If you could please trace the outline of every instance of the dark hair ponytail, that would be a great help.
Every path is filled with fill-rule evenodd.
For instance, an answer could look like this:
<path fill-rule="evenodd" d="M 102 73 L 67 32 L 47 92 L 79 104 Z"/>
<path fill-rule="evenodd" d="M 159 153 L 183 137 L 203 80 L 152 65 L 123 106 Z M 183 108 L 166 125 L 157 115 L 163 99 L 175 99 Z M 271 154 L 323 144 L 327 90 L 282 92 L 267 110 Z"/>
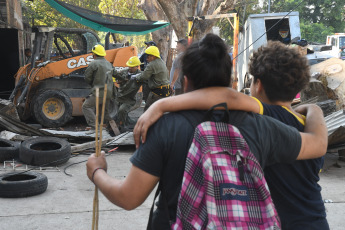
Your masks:
<path fill-rule="evenodd" d="M 216 86 L 229 86 L 231 81 L 231 76 L 232 64 L 230 56 L 227 52 L 227 46 L 220 37 L 214 34 L 208 34 L 200 41 L 192 44 L 186 51 L 182 59 L 182 69 L 184 74 L 188 79 L 194 90 L 207 87 Z"/>

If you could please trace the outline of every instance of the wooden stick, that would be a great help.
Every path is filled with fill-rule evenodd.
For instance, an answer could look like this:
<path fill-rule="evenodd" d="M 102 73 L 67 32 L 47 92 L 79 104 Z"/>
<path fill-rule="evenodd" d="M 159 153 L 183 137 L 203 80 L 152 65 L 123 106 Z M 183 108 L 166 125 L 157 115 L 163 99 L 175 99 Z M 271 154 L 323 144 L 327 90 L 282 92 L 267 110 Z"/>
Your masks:
<path fill-rule="evenodd" d="M 99 207 L 98 190 L 97 186 L 95 186 L 95 190 L 93 202 L 93 209 L 92 226 L 92 230 L 98 230 L 98 217 Z M 95 128 L 95 137 L 96 157 L 98 157 L 100 153 L 99 154 L 98 139 L 98 131 L 99 113 L 99 88 L 96 88 L 96 109 Z"/>
<path fill-rule="evenodd" d="M 96 88 L 96 110 L 95 127 L 95 136 L 96 152 L 96 157 L 100 156 L 99 155 L 98 140 L 98 132 L 99 124 L 98 126 L 99 118 L 99 88 Z"/>
<path fill-rule="evenodd" d="M 100 140 L 99 149 L 99 153 L 100 155 L 102 144 L 102 132 L 104 120 L 104 116 L 106 103 L 107 87 L 107 84 L 105 84 L 104 89 L 103 99 L 102 110 L 101 118 L 100 131 L 100 137 L 99 142 Z"/>
<path fill-rule="evenodd" d="M 96 112 L 95 135 L 96 153 L 96 157 L 99 157 L 101 152 L 102 142 L 102 131 L 103 127 L 104 117 L 106 102 L 107 88 L 107 84 L 105 84 L 104 89 L 103 100 L 101 117 L 101 121 L 99 131 L 100 129 L 100 136 L 98 140 L 98 132 L 99 112 L 99 88 L 96 88 Z M 95 186 L 95 190 L 93 208 L 93 213 L 92 230 L 98 230 L 99 212 L 99 207 L 98 190 L 97 186 Z"/>

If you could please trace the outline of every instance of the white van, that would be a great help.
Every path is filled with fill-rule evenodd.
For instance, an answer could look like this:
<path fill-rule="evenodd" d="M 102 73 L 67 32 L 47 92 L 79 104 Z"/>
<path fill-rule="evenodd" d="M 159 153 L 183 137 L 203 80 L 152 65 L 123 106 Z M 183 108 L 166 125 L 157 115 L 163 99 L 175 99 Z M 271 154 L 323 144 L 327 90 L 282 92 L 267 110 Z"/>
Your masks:
<path fill-rule="evenodd" d="M 250 78 L 248 68 L 249 59 L 254 50 L 256 50 L 261 46 L 267 44 L 267 40 L 279 40 L 285 43 L 288 43 L 295 38 L 301 38 L 300 26 L 299 17 L 299 12 L 284 12 L 280 13 L 276 13 L 258 14 L 249 15 L 248 19 L 244 25 L 243 30 L 239 34 L 238 54 L 236 69 L 237 70 L 238 84 L 237 88 L 240 92 L 244 88 L 249 87 L 244 85 L 246 79 Z M 252 45 L 250 44 L 255 43 Z"/>
<path fill-rule="evenodd" d="M 333 35 L 327 36 L 326 45 L 332 46 L 332 50 L 328 52 L 330 53 L 330 54 L 343 60 L 345 60 L 345 33 L 336 33 Z"/>

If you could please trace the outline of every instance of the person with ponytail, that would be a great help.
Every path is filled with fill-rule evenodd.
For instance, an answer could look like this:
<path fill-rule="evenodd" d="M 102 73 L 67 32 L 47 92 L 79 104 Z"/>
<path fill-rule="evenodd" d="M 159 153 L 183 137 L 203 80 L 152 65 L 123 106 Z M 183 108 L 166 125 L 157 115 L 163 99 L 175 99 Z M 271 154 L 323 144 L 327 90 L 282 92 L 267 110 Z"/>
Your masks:
<path fill-rule="evenodd" d="M 163 115 L 149 130 L 144 144 L 139 145 L 130 160 L 132 164 L 128 175 L 122 181 L 107 175 L 107 165 L 104 154 L 100 157 L 90 156 L 86 165 L 88 177 L 112 203 L 127 210 L 135 209 L 142 204 L 159 183 L 161 193 L 152 219 L 149 223 L 148 229 L 170 229 L 173 222 L 175 222 L 178 197 L 181 187 L 185 162 L 195 127 L 185 115 L 179 112 L 174 112 Z M 229 111 L 230 115 L 229 124 L 237 117 L 245 117 L 241 123 L 236 125 L 263 168 L 268 165 L 280 162 L 292 162 L 297 159 L 305 159 L 318 157 L 324 154 L 327 147 L 327 129 L 322 119 L 323 115 L 321 110 L 316 107 L 311 107 L 306 117 L 306 129 L 309 133 L 302 133 L 297 130 L 269 117 L 240 111 Z M 207 34 L 203 39 L 190 45 L 182 58 L 182 69 L 185 76 L 185 91 L 192 91 L 212 87 L 226 88 L 231 84 L 230 79 L 232 67 L 231 61 L 225 44 L 219 36 L 212 34 Z M 189 111 L 193 118 L 201 122 L 206 111 Z M 223 116 L 224 111 L 215 111 L 213 116 L 216 120 Z"/>
<path fill-rule="evenodd" d="M 253 77 L 251 87 L 251 97 L 230 88 L 220 87 L 209 87 L 200 89 L 181 95 L 163 100 L 156 103 L 146 112 L 139 119 L 134 130 L 136 143 L 141 137 L 144 143 L 146 130 L 161 116 L 166 112 L 195 109 L 204 110 L 222 102 L 226 102 L 229 109 L 234 110 L 241 110 L 258 113 L 272 117 L 300 131 L 306 130 L 305 123 L 305 117 L 292 107 L 292 102 L 296 96 L 300 92 L 308 85 L 310 78 L 310 70 L 307 59 L 299 53 L 298 49 L 289 47 L 278 41 L 269 41 L 267 44 L 254 51 L 250 59 L 249 72 Z M 267 182 L 281 221 L 282 229 L 287 230 L 317 229 L 324 230 L 329 229 L 325 208 L 321 193 L 321 187 L 319 183 L 319 173 L 323 165 L 323 157 L 299 161 L 288 164 L 284 163 L 271 165 L 264 170 Z"/>

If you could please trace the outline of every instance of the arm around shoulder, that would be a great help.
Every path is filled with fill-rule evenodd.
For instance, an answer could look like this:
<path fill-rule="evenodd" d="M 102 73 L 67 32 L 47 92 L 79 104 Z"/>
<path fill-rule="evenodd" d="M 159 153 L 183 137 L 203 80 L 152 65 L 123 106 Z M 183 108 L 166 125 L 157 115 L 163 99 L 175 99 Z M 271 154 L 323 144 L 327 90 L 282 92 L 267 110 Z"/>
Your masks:
<path fill-rule="evenodd" d="M 303 133 L 301 133 L 302 143 L 300 152 L 297 158 L 299 160 L 318 158 L 326 154 L 328 142 L 328 134 L 322 110 L 316 105 L 302 105 L 295 109 L 298 112 L 306 115 L 306 123 L 305 128 Z"/>
<path fill-rule="evenodd" d="M 146 138 L 146 134 L 149 127 L 154 123 L 166 112 L 174 112 L 184 110 L 207 110 L 214 105 L 221 103 L 226 102 L 230 110 L 240 110 L 258 113 L 260 112 L 260 105 L 255 99 L 244 94 L 240 93 L 233 89 L 226 87 L 209 87 L 182 94 L 177 96 L 161 99 L 154 103 L 139 119 L 133 131 L 136 147 L 138 148 L 141 137 L 144 144 Z"/>

